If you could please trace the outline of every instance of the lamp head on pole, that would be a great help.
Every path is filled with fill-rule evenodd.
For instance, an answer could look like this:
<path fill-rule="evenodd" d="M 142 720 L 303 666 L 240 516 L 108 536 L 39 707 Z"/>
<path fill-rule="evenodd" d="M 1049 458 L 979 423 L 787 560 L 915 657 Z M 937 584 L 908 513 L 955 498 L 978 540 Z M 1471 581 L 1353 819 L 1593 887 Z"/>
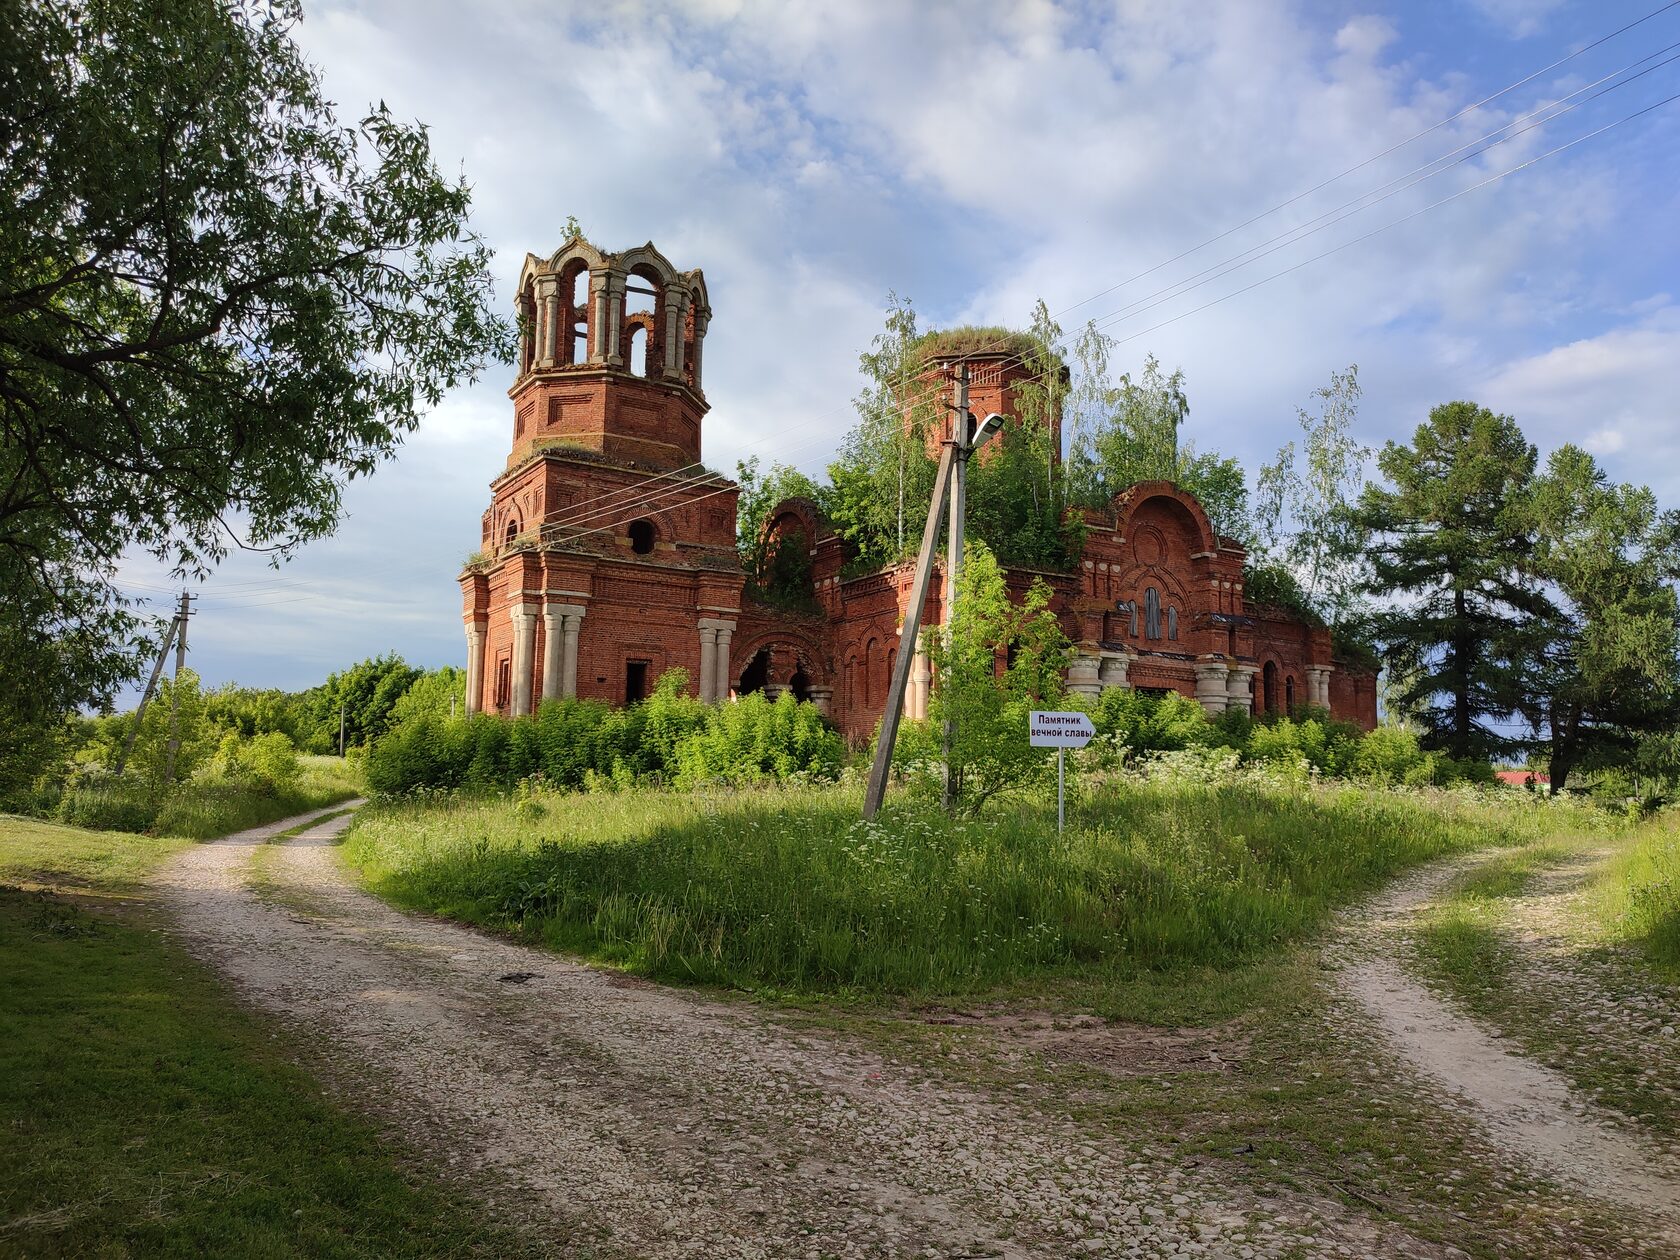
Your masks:
<path fill-rule="evenodd" d="M 1001 431 L 1005 418 L 1001 414 L 991 413 L 981 420 L 976 420 L 971 412 L 968 416 L 969 436 L 967 449 L 971 451 L 978 449 Z"/>

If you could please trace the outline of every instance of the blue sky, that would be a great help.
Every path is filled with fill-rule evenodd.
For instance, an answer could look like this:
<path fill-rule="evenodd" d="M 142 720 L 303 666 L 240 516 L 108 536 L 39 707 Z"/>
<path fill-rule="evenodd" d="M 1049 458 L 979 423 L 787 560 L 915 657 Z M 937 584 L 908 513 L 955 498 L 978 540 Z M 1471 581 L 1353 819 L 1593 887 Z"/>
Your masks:
<path fill-rule="evenodd" d="M 1040 296 L 1070 330 L 1288 230 L 1680 40 L 1678 6 L 1216 244 L 1115 293 L 1087 299 L 1395 145 L 1658 7 L 1661 1 L 1431 0 L 1382 5 L 1323 0 L 1124 0 L 1118 3 L 852 3 L 831 7 L 707 0 L 685 5 L 364 0 L 310 5 L 298 37 L 347 117 L 374 99 L 430 124 L 439 163 L 466 172 L 505 304 L 524 253 L 553 251 L 569 213 L 607 250 L 653 240 L 679 268 L 704 268 L 715 310 L 707 345 L 705 461 L 726 470 L 748 454 L 820 472 L 851 419 L 858 354 L 879 327 L 888 290 L 913 297 L 925 324 L 1021 323 Z M 1137 367 L 1148 352 L 1186 373 L 1191 410 L 1185 436 L 1255 467 L 1295 434 L 1295 410 L 1336 369 L 1360 365 L 1363 438 L 1372 445 L 1409 433 L 1433 403 L 1467 397 L 1515 415 L 1543 452 L 1566 440 L 1587 444 L 1619 478 L 1650 484 L 1669 506 L 1680 504 L 1680 100 L 1483 188 L 1472 186 L 1680 91 L 1678 60 L 1223 278 L 1115 320 L 1116 371 Z M 456 576 L 510 442 L 509 367 L 446 399 L 390 465 L 348 489 L 343 529 L 279 568 L 236 554 L 201 588 L 190 659 L 207 681 L 301 688 L 368 654 L 392 650 L 425 667 L 463 660 Z M 1203 311 L 1192 310 L 1460 191 L 1453 201 Z M 122 565 L 133 594 L 166 602 L 169 575 L 140 556 Z"/>

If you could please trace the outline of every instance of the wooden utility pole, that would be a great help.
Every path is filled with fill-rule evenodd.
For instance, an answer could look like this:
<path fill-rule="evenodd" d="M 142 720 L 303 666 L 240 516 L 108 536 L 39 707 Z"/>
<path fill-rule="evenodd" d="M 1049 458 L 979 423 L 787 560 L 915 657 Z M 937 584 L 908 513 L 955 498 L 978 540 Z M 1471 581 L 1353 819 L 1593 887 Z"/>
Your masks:
<path fill-rule="evenodd" d="M 192 596 L 184 590 L 181 595 L 176 620 L 177 631 L 175 637 L 176 656 L 171 694 L 171 706 L 164 776 L 165 784 L 173 783 L 179 744 L 179 716 L 181 675 L 184 668 L 187 645 L 187 628 Z"/>
<path fill-rule="evenodd" d="M 339 754 L 342 760 L 345 754 L 346 710 L 345 702 L 341 700 L 340 713 L 339 746 Z"/>
<path fill-rule="evenodd" d="M 118 776 L 122 773 L 135 741 L 148 704 L 154 692 L 172 643 L 182 625 L 178 612 L 163 639 L 156 661 L 136 710 L 133 722 L 116 759 L 114 771 Z"/>

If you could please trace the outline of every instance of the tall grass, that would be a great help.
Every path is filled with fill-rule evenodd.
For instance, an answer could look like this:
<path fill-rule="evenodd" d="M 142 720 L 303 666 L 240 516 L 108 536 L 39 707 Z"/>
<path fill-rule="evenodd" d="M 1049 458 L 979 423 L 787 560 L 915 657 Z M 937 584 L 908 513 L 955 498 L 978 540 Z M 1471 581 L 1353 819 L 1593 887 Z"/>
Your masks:
<path fill-rule="evenodd" d="M 1056 836 L 1053 808 L 1022 804 L 979 819 L 951 820 L 936 811 L 904 807 L 863 824 L 855 788 L 823 788 L 710 794 L 640 793 L 565 798 L 560 807 L 504 802 L 387 803 L 365 813 L 345 849 L 372 888 L 399 903 L 506 930 L 664 979 L 804 991 L 963 992 L 1034 974 L 1233 963 L 1315 930 L 1333 908 L 1399 869 L 1443 853 L 1527 840 L 1582 821 L 1586 811 L 1458 793 L 1290 786 L 1251 779 L 1227 783 L 1137 782 L 1097 789 L 1073 809 L 1065 837 Z"/>
<path fill-rule="evenodd" d="M 208 776 L 161 791 L 133 779 L 107 779 L 66 790 L 54 814 L 57 821 L 77 827 L 199 839 L 213 838 L 351 798 L 359 791 L 359 773 L 353 765 L 335 757 L 311 756 L 300 758 L 300 773 L 294 782 L 270 788 L 248 781 Z"/>
<path fill-rule="evenodd" d="M 1636 840 L 1605 867 L 1598 885 L 1598 905 L 1602 919 L 1612 936 L 1639 944 L 1653 961 L 1680 976 L 1680 810 L 1671 810 L 1643 827 Z"/>

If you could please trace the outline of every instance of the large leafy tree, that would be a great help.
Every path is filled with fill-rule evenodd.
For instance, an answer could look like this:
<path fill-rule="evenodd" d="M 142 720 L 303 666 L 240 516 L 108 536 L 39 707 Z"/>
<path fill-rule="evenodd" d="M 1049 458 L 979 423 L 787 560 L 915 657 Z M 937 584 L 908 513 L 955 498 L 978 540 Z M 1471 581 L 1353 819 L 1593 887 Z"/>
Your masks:
<path fill-rule="evenodd" d="M 9 591 L 0 642 L 7 676 L 35 679 L 36 697 L 9 686 L 0 721 L 31 720 L 73 704 L 98 703 L 132 670 L 135 625 L 108 584 L 115 558 L 137 547 L 186 572 L 201 571 L 236 544 L 284 553 L 334 528 L 345 481 L 372 472 L 445 392 L 511 351 L 512 328 L 489 312 L 488 249 L 467 230 L 468 187 L 437 172 L 424 127 L 398 122 L 382 104 L 351 124 L 340 123 L 291 37 L 300 12 L 294 0 L 11 1 L 0 16 L 0 494 L 0 583 Z"/>
<path fill-rule="evenodd" d="M 1267 563 L 1282 568 L 1296 584 L 1306 607 L 1332 627 L 1343 628 L 1360 612 L 1364 543 L 1350 513 L 1365 485 L 1365 465 L 1371 453 L 1353 434 L 1361 392 L 1355 364 L 1343 372 L 1333 373 L 1329 384 L 1314 391 L 1317 413 L 1296 409 L 1302 437 L 1283 446 L 1274 462 L 1263 466 L 1258 477 L 1257 532 Z M 1271 573 L 1266 579 L 1283 586 L 1282 575 Z"/>
<path fill-rule="evenodd" d="M 1532 495 L 1537 560 L 1557 601 L 1539 658 L 1541 682 L 1528 713 L 1548 752 L 1552 792 L 1561 792 L 1574 769 L 1636 768 L 1664 734 L 1680 726 L 1680 606 L 1672 583 L 1680 578 L 1680 513 L 1660 510 L 1649 488 L 1612 484 L 1590 455 L 1571 444 L 1554 451 Z"/>
<path fill-rule="evenodd" d="M 1542 624 L 1553 609 L 1538 580 L 1534 541 L 1529 526 L 1529 496 L 1538 456 L 1513 419 L 1466 401 L 1436 406 L 1408 444 L 1388 442 L 1378 457 L 1379 471 L 1389 484 L 1368 484 L 1352 517 L 1354 527 L 1369 535 L 1369 592 L 1383 602 L 1371 621 L 1393 676 L 1402 680 L 1392 698 L 1405 715 L 1422 725 L 1425 745 L 1461 758 L 1485 758 L 1514 747 L 1517 741 L 1496 726 L 1523 711 L 1532 692 Z"/>

